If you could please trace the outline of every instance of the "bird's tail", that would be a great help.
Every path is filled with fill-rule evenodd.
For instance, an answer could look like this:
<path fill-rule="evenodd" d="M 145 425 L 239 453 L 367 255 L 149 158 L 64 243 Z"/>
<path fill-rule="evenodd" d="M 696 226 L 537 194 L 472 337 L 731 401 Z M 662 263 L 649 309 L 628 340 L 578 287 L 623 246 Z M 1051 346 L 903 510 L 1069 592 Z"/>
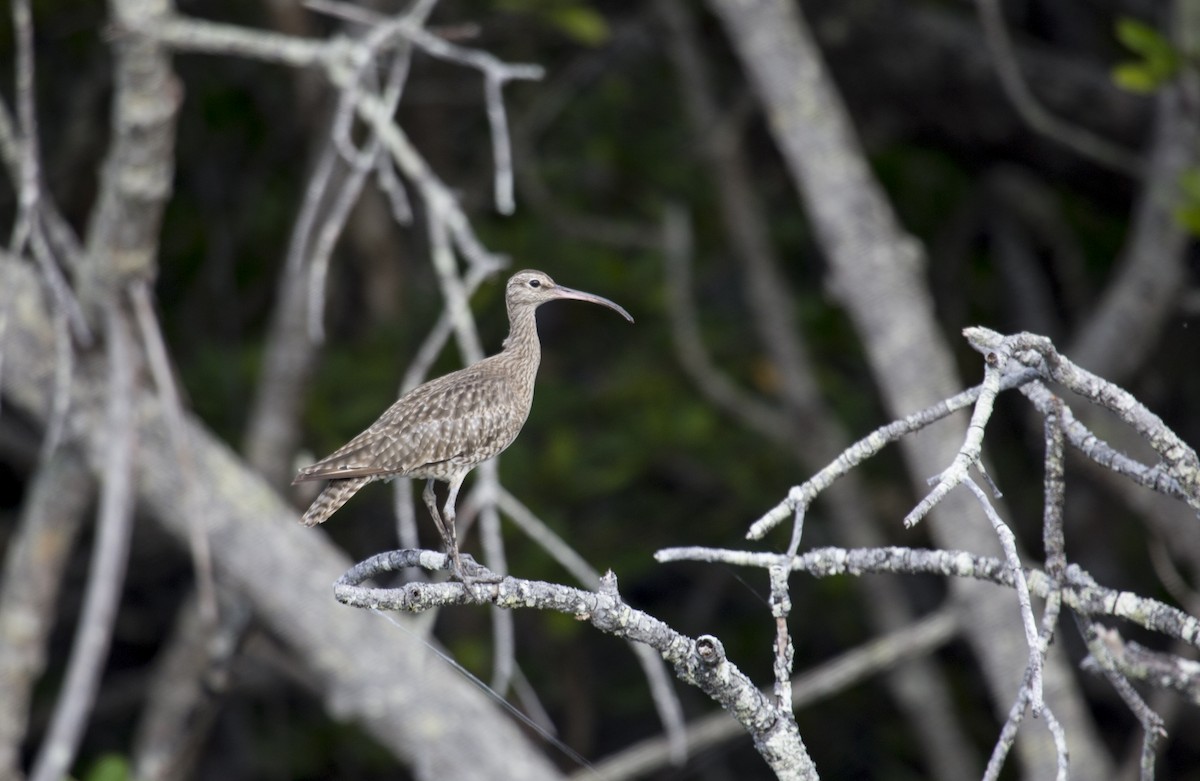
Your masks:
<path fill-rule="evenodd" d="M 372 481 L 372 476 L 331 480 L 305 512 L 301 519 L 301 523 L 310 527 L 324 522 L 366 484 Z"/>

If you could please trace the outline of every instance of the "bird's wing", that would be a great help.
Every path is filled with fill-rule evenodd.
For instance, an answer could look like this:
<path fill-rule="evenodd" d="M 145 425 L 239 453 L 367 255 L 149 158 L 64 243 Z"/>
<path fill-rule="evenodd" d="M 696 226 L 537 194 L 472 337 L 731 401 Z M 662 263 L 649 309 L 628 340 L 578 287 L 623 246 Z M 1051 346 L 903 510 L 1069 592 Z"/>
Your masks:
<path fill-rule="evenodd" d="M 373 424 L 340 449 L 318 462 L 301 470 L 294 482 L 313 480 L 408 474 L 441 462 L 476 463 L 504 450 L 524 422 L 525 412 L 506 381 L 488 372 L 472 371 L 477 364 L 418 387 L 398 400 Z"/>
<path fill-rule="evenodd" d="M 393 435 L 377 444 L 382 454 L 386 451 L 388 460 L 403 463 L 407 472 L 441 462 L 477 463 L 501 451 L 510 443 L 524 422 L 527 406 L 523 409 L 508 379 L 486 372 L 471 372 L 464 369 L 454 381 L 421 394 L 415 392 L 384 414 L 390 424 L 384 427 Z"/>
<path fill-rule="evenodd" d="M 344 446 L 315 464 L 305 467 L 300 470 L 293 483 L 315 480 L 376 476 L 381 476 L 396 471 L 385 469 L 373 455 L 373 440 L 376 433 L 370 428 L 360 434 Z"/>

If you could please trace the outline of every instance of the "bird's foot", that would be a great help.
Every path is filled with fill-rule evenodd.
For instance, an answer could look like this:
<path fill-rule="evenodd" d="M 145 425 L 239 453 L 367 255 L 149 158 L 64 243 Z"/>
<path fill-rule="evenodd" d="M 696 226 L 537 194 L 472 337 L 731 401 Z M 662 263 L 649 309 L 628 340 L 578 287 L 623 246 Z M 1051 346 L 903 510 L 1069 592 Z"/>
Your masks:
<path fill-rule="evenodd" d="M 477 583 L 493 583 L 501 581 L 502 577 L 485 566 L 477 562 L 468 554 L 459 554 L 453 552 L 447 556 L 447 568 L 450 573 L 450 578 L 463 583 L 468 586 Z"/>

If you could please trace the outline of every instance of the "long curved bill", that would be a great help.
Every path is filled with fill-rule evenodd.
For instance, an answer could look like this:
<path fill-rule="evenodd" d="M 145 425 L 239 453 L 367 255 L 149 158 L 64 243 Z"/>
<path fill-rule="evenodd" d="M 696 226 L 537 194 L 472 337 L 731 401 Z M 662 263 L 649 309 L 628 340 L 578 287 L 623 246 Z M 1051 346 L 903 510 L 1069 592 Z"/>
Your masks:
<path fill-rule="evenodd" d="M 635 322 L 631 315 L 622 307 L 609 299 L 593 294 L 580 291 L 559 285 L 556 285 L 553 290 L 555 298 L 572 299 L 602 305 L 615 311 L 631 323 Z"/>

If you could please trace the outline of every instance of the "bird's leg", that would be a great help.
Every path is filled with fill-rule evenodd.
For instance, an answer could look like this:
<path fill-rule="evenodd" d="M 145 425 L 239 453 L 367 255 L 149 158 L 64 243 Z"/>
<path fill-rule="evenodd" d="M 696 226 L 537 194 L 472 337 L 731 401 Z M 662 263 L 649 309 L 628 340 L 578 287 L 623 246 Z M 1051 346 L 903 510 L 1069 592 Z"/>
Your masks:
<path fill-rule="evenodd" d="M 448 553 L 452 544 L 453 534 L 451 525 L 451 532 L 447 533 L 447 527 L 443 520 L 438 507 L 434 487 L 435 480 L 431 478 L 427 480 L 425 489 L 421 495 L 433 519 L 444 544 L 447 548 Z"/>
<path fill-rule="evenodd" d="M 456 511 L 456 499 L 466 474 L 460 474 L 449 481 L 448 496 L 442 512 L 442 520 L 444 524 L 443 534 L 452 563 L 452 576 L 460 581 L 465 582 L 464 572 L 457 542 L 455 525 Z"/>
<path fill-rule="evenodd" d="M 462 567 L 457 544 L 454 522 L 455 518 L 455 503 L 458 491 L 462 483 L 462 478 L 450 481 L 450 490 L 444 512 L 439 510 L 434 489 L 435 480 L 431 478 L 427 482 L 422 497 L 435 523 L 451 561 L 451 575 L 460 581 L 464 580 Z"/>
<path fill-rule="evenodd" d="M 441 536 L 445 541 L 446 535 L 443 523 L 436 502 L 436 497 L 434 489 L 435 480 L 431 478 L 427 480 L 425 488 L 422 494 L 423 500 L 430 513 Z"/>

